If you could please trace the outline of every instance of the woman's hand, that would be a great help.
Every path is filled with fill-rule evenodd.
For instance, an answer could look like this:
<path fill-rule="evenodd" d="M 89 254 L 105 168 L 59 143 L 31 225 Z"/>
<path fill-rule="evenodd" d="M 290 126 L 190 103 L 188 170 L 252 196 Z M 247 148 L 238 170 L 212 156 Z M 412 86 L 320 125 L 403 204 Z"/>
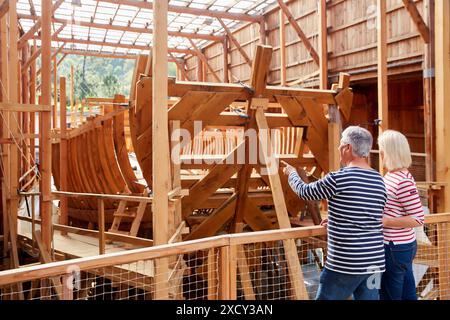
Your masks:
<path fill-rule="evenodd" d="M 328 223 L 328 219 L 326 218 L 327 219 L 323 219 L 320 223 L 321 226 L 326 227 L 327 227 Z"/>

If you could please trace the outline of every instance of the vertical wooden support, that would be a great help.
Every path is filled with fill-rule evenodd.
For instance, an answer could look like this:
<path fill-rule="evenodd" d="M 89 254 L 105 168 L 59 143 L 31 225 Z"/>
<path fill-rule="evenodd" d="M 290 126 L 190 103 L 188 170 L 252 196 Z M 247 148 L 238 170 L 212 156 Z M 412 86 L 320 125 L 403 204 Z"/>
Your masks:
<path fill-rule="evenodd" d="M 435 98 L 434 94 L 435 76 L 435 61 L 434 57 L 435 51 L 435 41 L 431 41 L 424 44 L 424 59 L 423 82 L 424 112 L 424 125 L 425 147 L 425 169 L 426 181 L 436 181 L 436 171 L 435 169 L 436 153 L 435 136 L 436 138 L 435 125 Z M 434 34 L 434 0 L 424 0 L 424 18 L 432 37 Z"/>
<path fill-rule="evenodd" d="M 4 237 L 3 246 L 3 256 L 7 256 L 8 248 L 8 241 L 9 229 L 8 222 L 9 202 L 7 199 L 9 198 L 9 194 L 8 190 L 10 185 L 9 182 L 9 166 L 7 165 L 9 160 L 9 147 L 5 145 L 1 145 L 2 152 L 1 159 L 4 165 L 5 172 L 2 181 L 2 197 L 3 219 L 3 233 Z M 2 91 L 2 102 L 5 102 L 9 100 L 8 62 L 8 52 L 7 43 L 8 39 L 7 26 L 7 15 L 4 15 L 0 20 L 1 62 L 1 80 L 3 84 Z M 4 112 L 5 122 L 2 127 L 2 138 L 8 138 L 9 136 L 7 125 L 9 128 L 9 118 Z M 7 265 L 7 259 L 4 259 L 5 265 Z"/>
<path fill-rule="evenodd" d="M 51 112 L 42 112 L 40 124 L 40 157 L 39 155 L 41 175 L 40 186 L 40 213 L 42 222 L 41 226 L 43 243 L 47 250 L 50 250 L 52 238 L 52 213 L 51 190 L 51 139 L 50 135 L 51 119 Z M 41 62 L 42 67 L 41 77 L 42 87 L 41 85 L 42 99 L 42 104 L 47 105 L 51 105 L 51 14 L 52 0 L 41 0 L 42 15 L 41 38 L 41 45 L 42 49 Z"/>
<path fill-rule="evenodd" d="M 198 55 L 197 57 L 197 80 L 198 82 L 202 82 L 203 80 L 203 66 L 202 61 Z"/>
<path fill-rule="evenodd" d="M 320 25 L 319 30 L 319 39 L 320 61 L 320 75 L 319 73 L 320 81 L 320 89 L 324 90 L 328 89 L 328 60 L 327 37 L 327 11 L 326 0 L 319 0 L 318 12 L 319 16 Z"/>
<path fill-rule="evenodd" d="M 101 197 L 99 200 L 98 198 L 98 220 L 99 240 L 99 254 L 105 254 L 105 245 L 106 241 L 105 234 L 105 216 L 104 201 Z"/>
<path fill-rule="evenodd" d="M 9 101 L 13 103 L 18 103 L 19 101 L 18 90 L 19 76 L 18 51 L 17 49 L 18 33 L 16 1 L 10 1 L 9 14 L 9 54 L 8 69 L 9 91 Z M 10 145 L 9 158 L 10 177 L 9 198 L 10 231 L 12 236 L 16 236 L 17 232 L 17 214 L 19 199 L 17 192 L 19 187 L 19 166 L 18 147 L 15 143 Z M 18 135 L 19 130 L 18 126 L 19 116 L 18 112 L 9 112 L 9 122 L 10 134 L 14 135 Z"/>
<path fill-rule="evenodd" d="M 377 79 L 378 87 L 378 118 L 381 119 L 381 125 L 379 128 L 379 134 L 388 129 L 389 127 L 388 102 L 388 98 L 387 53 L 387 38 L 386 15 L 386 0 L 377 0 L 377 14 L 378 18 L 377 23 L 377 50 L 378 70 L 377 74 L 378 80 Z M 379 156 L 379 171 L 383 174 L 383 168 L 381 158 Z"/>
<path fill-rule="evenodd" d="M 215 253 L 215 248 L 213 248 L 208 250 L 208 256 L 207 260 L 208 270 L 208 300 L 216 300 L 217 298 L 216 291 L 216 287 L 215 287 L 217 280 L 217 273 L 215 268 L 216 264 Z"/>
<path fill-rule="evenodd" d="M 259 21 L 260 31 L 260 44 L 265 45 L 266 43 L 266 30 L 265 19 L 264 15 L 263 15 L 260 22 Z"/>
<path fill-rule="evenodd" d="M 223 41 L 223 59 L 224 57 L 223 64 L 223 79 L 224 83 L 228 83 L 229 81 L 229 62 L 228 57 L 229 53 L 228 48 L 228 39 L 226 36 Z"/>
<path fill-rule="evenodd" d="M 229 248 L 229 262 L 228 266 L 229 270 L 229 299 L 232 300 L 237 300 L 237 246 L 235 245 L 230 245 Z"/>
<path fill-rule="evenodd" d="M 30 65 L 30 103 L 34 105 L 37 101 L 36 96 L 36 60 L 34 60 Z M 34 134 L 36 129 L 35 130 L 36 124 L 36 113 L 34 112 L 30 112 L 30 128 L 29 130 L 30 134 Z M 35 138 L 31 138 L 30 141 L 30 151 L 32 160 L 33 162 L 36 157 L 35 150 Z M 31 49 L 31 54 L 33 54 L 37 49 L 36 42 L 35 40 L 33 46 Z M 32 166 L 36 163 L 32 162 Z"/>
<path fill-rule="evenodd" d="M 279 16 L 280 24 L 279 28 L 280 36 L 280 68 L 280 80 L 281 86 L 286 86 L 286 37 L 285 16 L 282 10 L 280 8 L 279 12 Z"/>
<path fill-rule="evenodd" d="M 75 121 L 74 120 L 74 108 L 75 104 L 74 97 L 74 81 L 75 83 L 74 76 L 74 69 L 73 65 L 71 65 L 70 72 L 71 89 L 70 90 L 70 109 L 71 119 L 70 117 L 71 129 L 73 126 Z"/>
<path fill-rule="evenodd" d="M 230 255 L 230 246 L 226 246 L 219 249 L 219 300 L 230 300 L 230 289 L 231 277 L 230 260 L 231 262 Z"/>
<path fill-rule="evenodd" d="M 303 274 L 301 268 L 294 239 L 293 239 L 283 241 L 288 268 L 289 275 L 293 290 L 293 295 L 295 299 L 302 299 L 307 300 L 308 296 L 304 282 Z M 279 174 L 277 169 L 276 172 L 270 172 L 268 175 L 275 208 L 280 229 L 286 229 L 291 228 L 291 224 L 289 218 L 285 202 Z M 257 107 L 255 115 L 259 131 L 259 136 L 261 139 L 261 131 L 265 131 L 267 133 L 267 137 L 266 141 L 261 141 L 260 144 L 266 165 L 268 168 L 272 168 L 275 160 L 273 156 L 272 146 L 268 132 L 269 132 L 269 127 L 262 107 Z"/>
<path fill-rule="evenodd" d="M 436 172 L 437 180 L 448 184 L 444 190 L 444 199 L 439 202 L 444 202 L 444 212 L 450 211 L 450 154 L 449 150 L 450 132 L 447 127 L 450 122 L 450 96 L 449 92 L 450 84 L 450 39 L 449 35 L 450 25 L 450 1 L 435 1 L 435 44 L 436 96 Z"/>
<path fill-rule="evenodd" d="M 57 105 L 58 103 L 57 84 L 57 59 L 56 54 L 53 59 L 53 80 L 54 98 L 53 102 L 52 119 L 52 126 L 53 128 L 57 128 L 57 121 L 58 109 Z"/>
<path fill-rule="evenodd" d="M 68 191 L 67 178 L 68 164 L 68 160 L 67 131 L 67 120 L 66 97 L 66 81 L 65 77 L 61 77 L 60 80 L 60 129 L 61 129 L 60 133 L 61 137 L 60 142 L 60 153 L 59 157 L 60 167 L 60 190 L 64 191 Z M 67 197 L 61 197 L 60 202 L 60 207 L 59 224 L 66 225 L 68 224 L 68 201 Z"/>
<path fill-rule="evenodd" d="M 168 2 L 163 0 L 155 0 L 153 10 L 154 32 L 154 40 L 158 45 L 152 48 L 153 63 L 152 67 L 153 79 L 152 87 L 153 123 L 152 129 L 153 139 L 153 189 L 154 199 L 152 208 L 153 214 L 153 236 L 155 245 L 159 245 L 167 243 L 168 239 L 168 229 L 169 201 L 168 197 L 170 182 L 171 182 L 169 164 L 170 162 L 169 138 L 167 99 L 168 94 L 167 77 L 168 73 L 167 66 L 167 56 L 168 50 L 167 43 L 168 39 L 167 22 Z M 165 258 L 156 260 L 155 281 L 156 288 L 155 299 L 168 299 L 168 260 Z"/>
<path fill-rule="evenodd" d="M 73 275 L 71 274 L 67 274 L 62 277 L 62 300 L 73 300 L 73 285 L 71 282 L 72 278 L 73 280 Z"/>
<path fill-rule="evenodd" d="M 443 223 L 439 223 L 437 227 L 438 253 L 439 280 L 439 296 L 440 300 L 450 300 L 450 236 L 450 222 L 445 222 Z"/>
<path fill-rule="evenodd" d="M 29 86 L 29 71 L 28 69 L 18 74 L 22 74 L 22 103 L 28 104 L 30 103 L 29 94 L 30 93 Z M 25 157 L 21 157 L 23 165 L 22 167 L 21 176 L 31 168 L 30 154 L 30 150 L 26 140 L 22 140 L 21 143 L 21 147 Z M 21 123 L 24 136 L 28 135 L 29 131 L 29 121 L 30 113 L 21 113 L 22 121 Z M 26 61 L 29 55 L 29 46 L 25 46 L 22 50 L 22 61 Z M 25 178 L 24 183 L 28 182 L 32 178 L 31 174 Z"/>

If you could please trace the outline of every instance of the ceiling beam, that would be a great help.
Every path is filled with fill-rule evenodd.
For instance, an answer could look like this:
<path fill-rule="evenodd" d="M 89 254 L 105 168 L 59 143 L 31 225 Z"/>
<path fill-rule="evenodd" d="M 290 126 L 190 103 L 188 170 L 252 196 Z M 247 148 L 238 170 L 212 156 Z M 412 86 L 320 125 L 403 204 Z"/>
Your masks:
<path fill-rule="evenodd" d="M 188 39 L 195 52 L 196 52 L 198 56 L 206 66 L 209 70 L 215 79 L 219 82 L 221 82 L 220 78 L 217 75 L 214 70 L 209 64 L 207 59 L 204 55 L 191 39 Z M 205 77 L 206 79 L 206 74 Z"/>
<path fill-rule="evenodd" d="M 205 16 L 218 18 L 222 18 L 232 20 L 244 21 L 255 22 L 259 22 L 263 16 L 259 15 L 251 15 L 239 13 L 235 13 L 209 10 L 179 6 L 169 5 L 168 7 L 168 11 L 178 13 L 189 14 L 199 16 Z M 145 9 L 153 10 L 153 3 L 148 2 L 144 1 L 128 0 L 97 0 L 97 2 L 102 2 L 111 3 L 119 5 L 124 5 L 136 7 L 140 8 Z"/>
<path fill-rule="evenodd" d="M 78 50 L 64 49 L 60 52 L 62 53 L 72 55 L 77 55 L 88 56 L 105 58 L 120 59 L 137 59 L 139 55 L 133 55 L 117 54 L 113 53 L 99 52 L 83 50 Z"/>
<path fill-rule="evenodd" d="M 305 46 L 311 56 L 317 65 L 320 65 L 320 60 L 318 55 L 316 51 L 302 30 L 292 14 L 285 3 L 281 0 L 277 0 L 280 7 L 288 19 L 290 23 L 295 30 Z"/>
<path fill-rule="evenodd" d="M 420 34 L 422 38 L 426 44 L 430 43 L 430 31 L 428 27 L 424 21 L 413 0 L 402 0 L 404 5 L 406 9 L 410 15 Z"/>
<path fill-rule="evenodd" d="M 41 17 L 39 17 L 34 25 L 19 39 L 18 44 L 18 49 L 21 49 L 26 44 L 29 39 L 33 37 L 33 36 L 41 27 Z M 65 0 L 59 0 L 52 6 L 52 10 L 50 16 L 53 16 L 54 13 L 64 1 Z"/>
<path fill-rule="evenodd" d="M 85 44 L 111 47 L 131 49 L 147 50 L 151 50 L 152 48 L 151 46 L 135 45 L 126 44 L 118 43 L 113 43 L 100 41 L 96 41 L 79 39 L 52 37 L 52 41 L 55 41 L 67 43 L 72 43 Z M 186 49 L 168 48 L 169 52 L 175 53 L 188 54 L 195 54 L 196 52 L 190 49 Z M 40 39 L 40 36 L 35 36 L 34 39 Z"/>
<path fill-rule="evenodd" d="M 146 28 L 142 28 L 126 26 L 121 26 L 110 24 L 104 24 L 82 21 L 74 20 L 72 19 L 68 20 L 55 18 L 51 18 L 53 23 L 66 23 L 69 25 L 76 25 L 85 27 L 89 27 L 101 29 L 122 31 L 140 33 L 144 33 L 153 34 L 153 29 Z M 189 33 L 185 32 L 168 31 L 169 36 L 188 38 L 195 39 L 201 39 L 211 41 L 223 41 L 224 37 L 206 34 Z M 19 14 L 17 18 L 21 19 L 36 20 L 40 18 L 32 15 Z"/>

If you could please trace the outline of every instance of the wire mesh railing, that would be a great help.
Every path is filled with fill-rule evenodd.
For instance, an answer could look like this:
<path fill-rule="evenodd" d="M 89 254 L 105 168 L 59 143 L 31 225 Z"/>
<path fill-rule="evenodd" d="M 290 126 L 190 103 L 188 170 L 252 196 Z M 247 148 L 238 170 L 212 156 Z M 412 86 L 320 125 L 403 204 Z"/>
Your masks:
<path fill-rule="evenodd" d="M 199 300 L 213 300 L 217 299 L 246 300 L 315 299 L 320 277 L 326 257 L 326 229 L 319 226 L 309 227 L 228 235 L 132 250 L 92 257 L 56 262 L 0 272 L 0 300 L 19 299 L 33 300 L 37 299 L 98 300 L 145 300 L 150 299 Z M 413 268 L 419 299 L 450 299 L 450 214 L 427 215 L 425 225 L 417 230 L 418 249 Z"/>

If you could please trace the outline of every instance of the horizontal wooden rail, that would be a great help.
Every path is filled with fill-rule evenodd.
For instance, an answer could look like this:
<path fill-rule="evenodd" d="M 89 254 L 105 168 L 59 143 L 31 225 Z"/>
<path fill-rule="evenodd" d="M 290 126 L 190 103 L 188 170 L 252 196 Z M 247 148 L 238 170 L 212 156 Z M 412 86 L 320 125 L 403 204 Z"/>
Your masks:
<path fill-rule="evenodd" d="M 123 264 L 130 263 L 142 260 L 147 260 L 188 253 L 195 251 L 252 243 L 306 238 L 326 234 L 326 228 L 319 226 L 274 230 L 219 236 L 151 247 L 107 254 L 101 256 L 97 256 L 50 263 L 42 265 L 27 267 L 0 272 L 0 286 L 18 282 L 29 281 L 42 278 L 47 278 L 66 274 L 75 266 L 81 270 L 85 270 Z M 426 215 L 424 223 L 429 224 L 450 222 L 450 213 Z"/>
<path fill-rule="evenodd" d="M 21 112 L 51 112 L 51 106 L 47 105 L 29 104 L 14 103 L 8 102 L 0 102 L 0 111 Z"/>

